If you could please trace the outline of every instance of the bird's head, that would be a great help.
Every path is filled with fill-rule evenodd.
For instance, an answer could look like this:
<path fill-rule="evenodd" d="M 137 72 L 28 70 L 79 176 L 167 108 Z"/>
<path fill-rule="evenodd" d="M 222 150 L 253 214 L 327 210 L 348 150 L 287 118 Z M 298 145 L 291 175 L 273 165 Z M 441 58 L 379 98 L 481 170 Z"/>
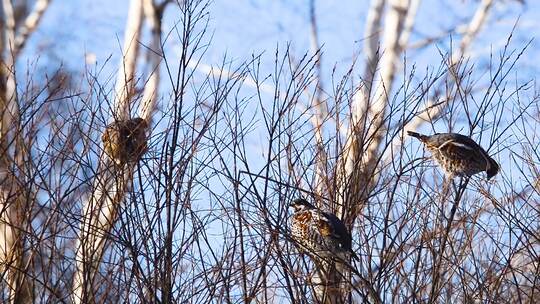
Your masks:
<path fill-rule="evenodd" d="M 140 129 L 145 131 L 148 127 L 148 123 L 145 119 L 138 117 L 131 119 L 131 127 Z"/>
<path fill-rule="evenodd" d="M 297 198 L 299 199 L 295 199 L 289 206 L 293 208 L 294 210 L 294 212 L 298 212 L 306 210 L 315 209 L 315 207 L 310 203 L 306 200 L 302 198 Z"/>

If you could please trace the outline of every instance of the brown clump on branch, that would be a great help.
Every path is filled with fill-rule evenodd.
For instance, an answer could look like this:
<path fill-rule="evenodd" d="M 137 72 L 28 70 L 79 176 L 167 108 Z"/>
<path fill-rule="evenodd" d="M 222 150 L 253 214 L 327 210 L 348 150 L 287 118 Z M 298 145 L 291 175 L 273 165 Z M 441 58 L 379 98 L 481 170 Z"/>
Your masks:
<path fill-rule="evenodd" d="M 107 126 L 102 136 L 102 140 L 104 145 L 104 149 L 109 158 L 114 161 L 117 165 L 123 165 L 129 162 L 137 162 L 146 151 L 147 147 L 146 129 L 148 128 L 148 123 L 143 119 L 138 117 L 124 121 L 115 121 Z"/>

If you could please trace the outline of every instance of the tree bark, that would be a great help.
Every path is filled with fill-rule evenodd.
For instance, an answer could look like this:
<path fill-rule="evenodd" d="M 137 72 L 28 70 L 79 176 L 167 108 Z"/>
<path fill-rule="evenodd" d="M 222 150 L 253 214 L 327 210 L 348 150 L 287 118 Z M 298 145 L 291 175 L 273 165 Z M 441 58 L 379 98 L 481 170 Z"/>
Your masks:
<path fill-rule="evenodd" d="M 1 59 L 0 72 L 0 232 L 0 281 L 6 282 L 9 290 L 9 303 L 31 303 L 32 292 L 29 281 L 25 279 L 25 257 L 24 232 L 29 220 L 27 214 L 29 203 L 27 194 L 29 190 L 24 188 L 22 167 L 25 168 L 25 161 L 28 154 L 20 121 L 19 105 L 17 97 L 15 65 L 18 56 L 30 34 L 36 29 L 50 1 L 38 0 L 32 12 L 27 16 L 25 22 L 17 29 L 17 22 L 11 0 L 2 0 L 0 52 Z"/>
<path fill-rule="evenodd" d="M 80 232 L 78 240 L 76 256 L 76 271 L 74 276 L 72 299 L 73 303 L 86 303 L 95 301 L 94 288 L 96 277 L 107 243 L 108 237 L 117 219 L 118 211 L 123 202 L 132 181 L 135 164 L 129 163 L 119 168 L 102 152 L 99 162 L 99 169 L 94 181 L 93 193 L 84 205 Z M 126 27 L 122 62 L 119 68 L 116 86 L 113 119 L 118 120 L 130 119 L 131 107 L 135 85 L 136 63 L 139 56 L 139 47 L 143 16 L 148 23 L 151 31 L 150 53 L 148 63 L 151 67 L 152 73 L 144 86 L 141 116 L 149 125 L 156 106 L 159 83 L 159 66 L 162 58 L 161 43 L 161 12 L 151 0 L 131 0 Z"/>

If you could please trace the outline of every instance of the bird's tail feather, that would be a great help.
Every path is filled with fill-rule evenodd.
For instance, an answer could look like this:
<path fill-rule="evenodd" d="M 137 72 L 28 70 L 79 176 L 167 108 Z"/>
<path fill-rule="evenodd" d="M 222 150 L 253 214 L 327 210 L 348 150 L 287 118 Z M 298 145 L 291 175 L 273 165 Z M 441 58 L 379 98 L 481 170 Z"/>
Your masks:
<path fill-rule="evenodd" d="M 493 158 L 489 157 L 489 162 L 488 167 L 486 171 L 488 180 L 492 178 L 494 176 L 499 172 L 500 168 L 498 164 Z"/>

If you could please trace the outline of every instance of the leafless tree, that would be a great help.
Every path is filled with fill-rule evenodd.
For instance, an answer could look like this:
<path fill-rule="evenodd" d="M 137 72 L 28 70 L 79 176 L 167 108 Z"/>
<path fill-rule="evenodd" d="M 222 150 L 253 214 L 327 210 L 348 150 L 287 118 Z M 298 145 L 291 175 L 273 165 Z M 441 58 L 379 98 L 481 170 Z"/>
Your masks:
<path fill-rule="evenodd" d="M 489 23 L 496 1 L 484 0 L 476 2 L 476 11 L 449 31 L 411 42 L 422 3 L 416 0 L 371 0 L 363 33 L 357 34 L 365 45 L 343 73 L 324 69 L 325 51 L 318 32 L 321 26 L 316 0 L 308 3 L 311 49 L 299 52 L 287 44 L 239 62 L 224 57 L 220 65 L 209 65 L 203 60 L 212 41 L 209 29 L 211 3 L 204 1 L 130 0 L 119 64 L 113 83 L 104 81 L 99 69 L 87 68 L 82 77 L 60 70 L 40 81 L 19 77 L 15 72 L 19 55 L 50 2 L 2 1 L 0 97 L 0 192 L 0 247 L 1 301 L 15 303 L 364 303 L 453 302 L 536 303 L 539 299 L 539 232 L 540 157 L 538 152 L 539 96 L 533 83 L 516 76 L 518 65 L 530 45 L 514 42 L 513 32 L 508 33 L 503 47 L 486 58 L 472 57 L 472 45 Z M 353 234 L 353 247 L 360 260 L 327 260 L 302 251 L 290 236 L 288 204 L 299 196 L 340 217 Z M 482 177 L 447 179 L 418 144 L 404 136 L 409 129 L 424 132 L 458 132 L 475 138 L 502 166 L 502 170 L 491 182 Z M 409 62 L 410 53 L 452 36 L 448 48 L 438 48 L 439 65 L 422 70 Z M 144 143 L 134 157 L 117 131 L 132 128 Z M 161 24 L 165 13 L 175 17 L 175 24 Z M 180 46 L 177 54 L 165 48 L 172 44 Z M 127 128 L 138 116 L 145 122 Z"/>
<path fill-rule="evenodd" d="M 23 126 L 22 116 L 27 105 L 21 103 L 17 95 L 15 66 L 19 55 L 29 36 L 36 28 L 50 1 L 36 1 L 34 8 L 29 11 L 25 5 L 19 5 L 15 10 L 12 1 L 2 1 L 2 13 L 0 25 L 1 38 L 0 47 L 1 64 L 0 69 L 0 113 L 1 117 L 0 134 L 0 199 L 0 270 L 2 281 L 6 282 L 9 287 L 10 298 L 15 302 L 27 302 L 30 286 L 22 274 L 25 266 L 23 257 L 24 237 L 22 233 L 29 224 L 28 218 L 23 211 L 33 206 L 30 200 L 35 194 L 25 187 L 25 173 L 31 169 L 27 162 L 31 157 L 28 144 L 25 137 L 31 134 L 23 133 Z"/>

